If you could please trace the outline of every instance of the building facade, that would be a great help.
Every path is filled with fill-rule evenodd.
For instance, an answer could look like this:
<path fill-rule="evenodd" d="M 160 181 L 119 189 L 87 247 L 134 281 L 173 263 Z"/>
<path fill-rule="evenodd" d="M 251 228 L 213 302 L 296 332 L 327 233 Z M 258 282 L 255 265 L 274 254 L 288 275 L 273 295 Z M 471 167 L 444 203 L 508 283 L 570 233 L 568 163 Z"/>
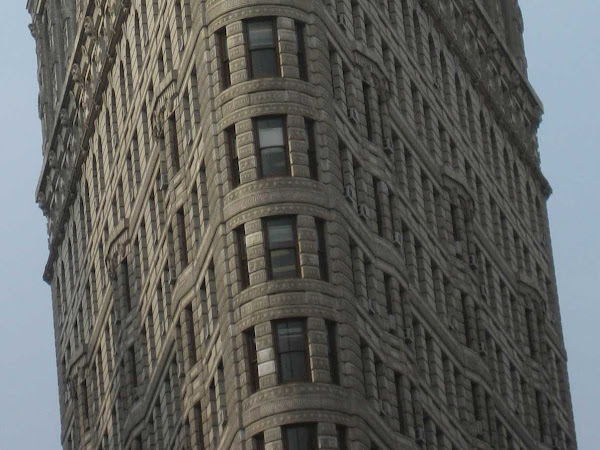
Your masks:
<path fill-rule="evenodd" d="M 36 197 L 48 221 L 49 259 L 43 276 L 52 287 L 63 448 L 68 449 L 245 449 L 249 450 L 376 449 L 576 449 L 576 442 L 546 209 L 550 188 L 541 172 L 536 135 L 543 109 L 527 78 L 522 17 L 516 0 L 28 0 L 38 57 L 44 161 Z"/>

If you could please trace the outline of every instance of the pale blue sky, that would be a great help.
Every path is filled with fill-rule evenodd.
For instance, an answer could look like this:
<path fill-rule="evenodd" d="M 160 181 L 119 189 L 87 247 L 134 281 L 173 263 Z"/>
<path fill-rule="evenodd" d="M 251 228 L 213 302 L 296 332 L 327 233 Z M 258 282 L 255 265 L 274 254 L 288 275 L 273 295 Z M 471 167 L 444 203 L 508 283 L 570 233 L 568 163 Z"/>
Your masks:
<path fill-rule="evenodd" d="M 599 180 L 600 156 L 600 123 L 598 119 L 600 52 L 597 47 L 600 42 L 600 2 L 596 0 L 521 0 L 525 23 L 530 79 L 545 104 L 545 116 L 540 131 L 541 152 L 543 169 L 554 189 L 549 208 L 565 338 L 570 362 L 569 368 L 580 449 L 593 450 L 600 446 L 600 350 L 600 303 L 592 283 L 600 277 Z M 0 20 L 0 124 L 2 142 L 0 153 L 0 285 L 0 371 L 0 449 L 60 449 L 60 439 L 55 359 L 49 288 L 40 280 L 47 255 L 44 220 L 33 200 L 41 161 L 39 122 L 37 116 L 37 89 L 34 44 L 27 28 L 29 20 L 25 11 L 25 0 L 4 0 Z"/>

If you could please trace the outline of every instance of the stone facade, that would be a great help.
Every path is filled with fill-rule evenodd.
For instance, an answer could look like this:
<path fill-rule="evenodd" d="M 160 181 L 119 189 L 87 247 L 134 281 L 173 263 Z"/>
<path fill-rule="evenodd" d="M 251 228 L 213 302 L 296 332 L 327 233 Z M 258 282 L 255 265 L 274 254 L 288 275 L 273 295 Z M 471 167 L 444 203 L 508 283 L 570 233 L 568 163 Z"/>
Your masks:
<path fill-rule="evenodd" d="M 520 11 L 516 0 L 28 0 L 38 55 L 44 163 L 36 197 L 48 221 L 49 257 L 44 276 L 52 287 L 63 445 L 64 449 L 488 449 L 576 449 L 576 443 L 546 210 L 550 187 L 540 171 L 536 135 L 543 108 L 527 80 Z"/>

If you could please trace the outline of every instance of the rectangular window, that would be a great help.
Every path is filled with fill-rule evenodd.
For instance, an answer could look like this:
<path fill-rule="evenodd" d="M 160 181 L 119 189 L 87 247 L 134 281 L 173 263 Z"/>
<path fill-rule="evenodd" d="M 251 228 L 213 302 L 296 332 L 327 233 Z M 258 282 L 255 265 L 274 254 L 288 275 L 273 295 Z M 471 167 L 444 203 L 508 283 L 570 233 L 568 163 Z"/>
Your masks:
<path fill-rule="evenodd" d="M 395 383 L 396 395 L 398 410 L 399 430 L 401 434 L 406 435 L 408 434 L 408 427 L 406 421 L 406 416 L 407 406 L 406 397 L 404 391 L 403 375 L 395 372 Z"/>
<path fill-rule="evenodd" d="M 347 443 L 348 437 L 347 428 L 344 426 L 340 425 L 336 425 L 336 432 L 337 436 L 338 450 L 348 450 L 348 441 Z"/>
<path fill-rule="evenodd" d="M 274 117 L 262 117 L 255 120 L 255 139 L 259 169 L 259 177 L 289 176 L 290 173 L 286 131 L 286 122 L 284 118 L 280 116 Z"/>
<path fill-rule="evenodd" d="M 535 359 L 537 356 L 537 350 L 534 339 L 533 326 L 535 320 L 534 317 L 534 313 L 532 309 L 526 308 L 525 311 L 525 323 L 526 327 L 527 341 L 531 356 Z"/>
<path fill-rule="evenodd" d="M 371 116 L 371 93 L 369 84 L 363 83 L 362 88 L 363 86 L 363 98 L 365 110 L 365 119 L 366 123 L 367 135 L 368 140 L 373 141 L 372 117 Z"/>
<path fill-rule="evenodd" d="M 89 425 L 88 421 L 89 417 L 89 411 L 87 383 L 85 379 L 84 379 L 81 384 L 81 390 L 83 398 L 82 401 L 82 413 L 85 425 L 86 430 L 89 429 Z"/>
<path fill-rule="evenodd" d="M 177 124 L 175 114 L 174 112 L 169 118 L 168 121 L 170 150 L 171 154 L 171 161 L 172 167 L 175 172 L 179 171 L 180 167 L 180 157 L 178 141 L 178 137 Z"/>
<path fill-rule="evenodd" d="M 382 235 L 383 231 L 383 218 L 381 201 L 380 196 L 380 192 L 379 185 L 380 181 L 377 178 L 373 177 L 373 185 L 375 205 L 376 220 L 377 228 L 378 235 Z"/>
<path fill-rule="evenodd" d="M 265 234 L 264 241 L 266 244 L 266 251 L 269 279 L 295 278 L 299 276 L 296 228 L 296 224 L 295 217 L 288 216 L 282 217 L 273 217 L 264 219 L 263 228 Z"/>
<path fill-rule="evenodd" d="M 245 23 L 246 29 L 246 39 L 250 74 L 249 79 L 268 77 L 276 77 L 280 76 L 278 60 L 276 29 L 274 19 L 270 18 L 248 21 Z"/>
<path fill-rule="evenodd" d="M 210 215 L 209 194 L 209 188 L 207 174 L 206 169 L 206 165 L 202 161 L 199 173 L 199 187 L 201 216 L 202 228 L 205 229 L 209 220 Z"/>
<path fill-rule="evenodd" d="M 248 288 L 249 284 L 249 276 L 247 254 L 246 242 L 245 237 L 245 230 L 243 225 L 234 230 L 238 254 L 239 277 L 242 289 Z"/>
<path fill-rule="evenodd" d="M 308 74 L 306 57 L 305 48 L 305 40 L 304 38 L 305 26 L 303 23 L 296 21 L 295 24 L 296 35 L 297 49 L 297 53 L 299 73 L 300 79 L 307 81 L 308 79 Z"/>
<path fill-rule="evenodd" d="M 275 338 L 278 368 L 278 377 L 281 384 L 295 382 L 310 381 L 310 375 L 307 346 L 306 323 L 304 319 L 289 319 L 276 322 L 275 327 Z M 312 447 L 299 447 L 302 448 L 314 448 Z"/>
<path fill-rule="evenodd" d="M 386 309 L 388 314 L 393 314 L 393 309 L 392 286 L 392 279 L 390 275 L 386 274 L 384 274 L 384 286 L 386 305 Z"/>
<path fill-rule="evenodd" d="M 193 440 L 195 443 L 195 448 L 201 450 L 205 449 L 204 442 L 204 435 L 202 415 L 202 408 L 199 400 L 193 408 L 195 423 L 194 422 L 195 430 L 195 435 Z"/>
<path fill-rule="evenodd" d="M 194 321 L 192 304 L 189 304 L 185 309 L 185 319 L 187 339 L 187 343 L 189 351 L 190 365 L 195 365 L 197 361 L 196 348 L 196 336 L 194 326 Z"/>
<path fill-rule="evenodd" d="M 229 53 L 228 49 L 227 40 L 226 29 L 222 27 L 217 33 L 217 42 L 220 62 L 221 80 L 221 85 L 223 89 L 228 88 L 231 84 L 230 70 L 229 63 Z"/>
<path fill-rule="evenodd" d="M 237 138 L 235 128 L 235 126 L 231 126 L 225 130 L 225 138 L 227 149 L 230 159 L 230 171 L 232 186 L 233 189 L 240 185 L 241 180 L 240 178 L 239 161 L 239 157 L 237 149 Z"/>
<path fill-rule="evenodd" d="M 264 433 L 260 433 L 252 437 L 252 450 L 265 450 L 265 444 Z"/>
<path fill-rule="evenodd" d="M 256 347 L 256 343 L 255 332 L 254 327 L 252 327 L 244 332 L 244 343 L 246 352 L 246 356 L 248 360 L 249 378 L 249 382 L 251 393 L 256 392 L 259 388 L 259 380 L 258 367 Z"/>
<path fill-rule="evenodd" d="M 121 293 L 124 305 L 125 305 L 128 311 L 130 311 L 132 307 L 131 302 L 131 296 L 129 274 L 129 270 L 126 258 L 119 265 L 120 272 L 119 275 L 121 286 Z"/>
<path fill-rule="evenodd" d="M 320 278 L 324 281 L 329 281 L 328 266 L 327 262 L 326 235 L 326 228 L 325 221 L 321 219 L 315 219 L 317 234 L 317 249 L 319 265 Z"/>
<path fill-rule="evenodd" d="M 337 323 L 330 321 L 326 321 L 327 334 L 328 346 L 328 356 L 330 369 L 331 381 L 333 384 L 340 385 L 339 367 L 339 363 L 337 347 Z"/>
<path fill-rule="evenodd" d="M 296 424 L 283 427 L 283 436 L 284 450 L 301 450 L 316 449 L 318 448 L 317 441 L 317 429 L 316 424 L 308 424 Z"/>
<path fill-rule="evenodd" d="M 177 237 L 179 243 L 178 248 L 180 264 L 180 270 L 182 270 L 189 265 L 188 253 L 188 249 L 186 228 L 185 221 L 185 212 L 182 206 L 178 211 L 176 215 Z"/>
<path fill-rule="evenodd" d="M 305 137 L 307 145 L 307 152 L 310 177 L 315 180 L 319 179 L 318 178 L 318 159 L 316 146 L 315 139 L 314 121 L 310 119 L 305 118 Z"/>

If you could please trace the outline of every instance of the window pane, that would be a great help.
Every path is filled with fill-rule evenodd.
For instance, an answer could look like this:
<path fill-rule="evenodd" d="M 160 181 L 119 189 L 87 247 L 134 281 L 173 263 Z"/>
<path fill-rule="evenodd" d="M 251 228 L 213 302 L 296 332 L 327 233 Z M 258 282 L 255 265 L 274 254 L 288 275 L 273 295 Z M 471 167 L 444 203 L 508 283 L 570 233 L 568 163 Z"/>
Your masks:
<path fill-rule="evenodd" d="M 265 434 L 261 433 L 253 437 L 252 444 L 252 450 L 264 450 L 265 448 L 264 435 Z"/>
<path fill-rule="evenodd" d="M 317 443 L 314 435 L 314 427 L 308 423 L 304 425 L 299 425 L 286 427 L 284 432 L 285 434 L 284 438 L 286 445 L 286 450 L 314 450 L 313 446 Z"/>
<path fill-rule="evenodd" d="M 283 125 L 283 119 L 280 117 L 272 117 L 268 118 L 262 118 L 258 119 L 257 123 L 259 138 L 259 144 L 261 148 L 270 147 L 282 147 L 286 144 L 284 142 Z"/>
<path fill-rule="evenodd" d="M 280 361 L 281 371 L 280 377 L 282 383 L 307 380 L 306 356 L 304 352 L 293 352 L 281 355 L 281 363 Z"/>
<path fill-rule="evenodd" d="M 223 32 L 222 49 L 224 62 L 229 62 L 229 52 L 227 43 L 227 39 L 224 33 Z"/>
<path fill-rule="evenodd" d="M 286 155 L 285 149 L 282 147 L 272 147 L 270 148 L 262 149 L 260 154 L 261 162 L 261 174 L 263 177 L 276 176 L 284 176 L 288 174 Z"/>
<path fill-rule="evenodd" d="M 270 255 L 272 270 L 272 279 L 292 278 L 297 276 L 296 259 L 296 253 L 294 249 L 281 249 L 277 250 L 272 250 Z"/>
<path fill-rule="evenodd" d="M 287 161 L 287 153 L 285 148 L 284 127 L 284 120 L 280 117 L 262 118 L 257 121 L 258 139 L 258 145 L 260 153 L 261 165 L 261 172 L 262 176 L 276 176 L 288 174 Z"/>
<path fill-rule="evenodd" d="M 255 332 L 253 327 L 244 332 L 245 345 L 249 367 L 249 381 L 252 393 L 256 392 L 259 388 L 258 362 L 257 361 L 256 345 Z"/>
<path fill-rule="evenodd" d="M 248 23 L 248 35 L 249 43 L 248 43 L 250 50 L 263 47 L 274 47 L 274 41 L 273 20 L 267 20 L 265 21 L 256 21 Z"/>
<path fill-rule="evenodd" d="M 278 340 L 279 350 L 282 352 L 298 350 L 305 351 L 304 338 L 304 321 L 296 320 L 294 321 L 279 322 L 277 326 Z"/>
<path fill-rule="evenodd" d="M 278 218 L 272 218 L 267 221 L 268 240 L 269 248 L 273 249 L 277 248 L 295 246 L 293 228 L 293 218 L 289 217 L 280 217 Z"/>
<path fill-rule="evenodd" d="M 277 76 L 279 73 L 277 64 L 276 53 L 274 49 L 263 49 L 261 50 L 252 50 L 251 55 L 252 73 L 254 78 L 273 76 Z"/>

